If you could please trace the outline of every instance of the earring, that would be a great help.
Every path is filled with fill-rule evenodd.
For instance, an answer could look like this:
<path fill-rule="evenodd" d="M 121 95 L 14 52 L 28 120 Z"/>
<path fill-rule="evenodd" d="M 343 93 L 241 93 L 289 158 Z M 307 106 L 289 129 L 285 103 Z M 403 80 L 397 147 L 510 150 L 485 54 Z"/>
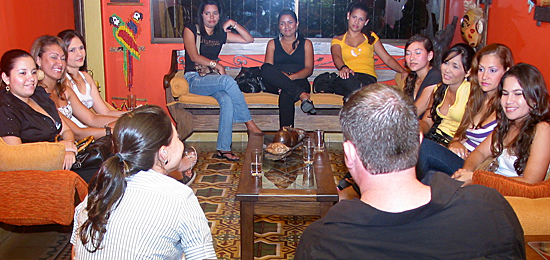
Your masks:
<path fill-rule="evenodd" d="M 38 81 L 39 81 L 43 80 L 45 76 L 43 70 L 42 71 L 40 65 L 36 71 L 36 73 Z"/>
<path fill-rule="evenodd" d="M 165 165 L 168 163 L 168 159 L 167 158 L 164 162 L 164 166 Z"/>
<path fill-rule="evenodd" d="M 10 89 L 9 83 L 8 85 L 7 83 L 5 88 L 8 93 L 9 93 L 11 88 Z"/>

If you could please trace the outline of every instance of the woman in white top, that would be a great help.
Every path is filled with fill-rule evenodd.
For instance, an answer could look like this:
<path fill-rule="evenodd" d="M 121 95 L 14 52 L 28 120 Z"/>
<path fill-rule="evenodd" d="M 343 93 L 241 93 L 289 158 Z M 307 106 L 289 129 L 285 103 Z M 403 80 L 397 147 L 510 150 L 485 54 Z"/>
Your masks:
<path fill-rule="evenodd" d="M 80 101 L 88 108 L 93 108 L 95 112 L 101 115 L 106 115 L 119 117 L 125 112 L 110 109 L 101 97 L 94 80 L 86 71 L 86 46 L 83 38 L 79 33 L 74 30 L 69 29 L 61 32 L 58 35 L 63 41 L 67 47 L 68 51 L 67 60 L 67 77 L 68 83 L 71 87 Z"/>
<path fill-rule="evenodd" d="M 100 169 L 90 182 L 88 197 L 76 208 L 73 232 L 71 239 L 73 246 L 73 259 L 181 259 L 184 253 L 187 260 L 200 259 L 216 259 L 212 238 L 208 222 L 193 191 L 189 187 L 166 175 L 178 168 L 182 159 L 184 147 L 178 136 L 169 116 L 158 106 L 145 105 L 120 117 L 114 128 L 113 139 L 117 153 L 105 161 Z"/>
<path fill-rule="evenodd" d="M 31 50 L 31 54 L 39 67 L 43 71 L 44 77 L 39 81 L 39 85 L 45 88 L 47 93 L 51 93 L 50 97 L 54 102 L 60 112 L 64 115 L 63 120 L 67 123 L 77 139 L 81 139 L 93 135 L 96 139 L 106 135 L 111 130 L 106 127 L 113 127 L 117 117 L 107 116 L 95 114 L 81 103 L 72 89 L 63 83 L 63 78 L 66 73 L 66 62 L 67 50 L 65 45 L 61 39 L 56 36 L 45 35 L 38 38 L 33 44 Z"/>
<path fill-rule="evenodd" d="M 497 126 L 491 135 L 486 138 L 467 158 L 462 169 L 458 170 L 452 177 L 470 184 L 475 170 L 484 161 L 491 156 L 497 158 L 499 164 L 496 173 L 529 183 L 535 183 L 543 181 L 547 173 L 550 163 L 550 113 L 548 101 L 548 92 L 543 77 L 538 69 L 528 64 L 520 63 L 509 70 L 502 78 L 498 91 L 500 105 L 497 110 Z"/>

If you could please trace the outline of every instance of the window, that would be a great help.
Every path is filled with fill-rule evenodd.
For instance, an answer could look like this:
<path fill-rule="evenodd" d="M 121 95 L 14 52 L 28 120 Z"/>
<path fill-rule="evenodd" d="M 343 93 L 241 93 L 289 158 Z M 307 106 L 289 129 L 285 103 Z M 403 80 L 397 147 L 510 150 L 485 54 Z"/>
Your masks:
<path fill-rule="evenodd" d="M 293 10 L 298 14 L 300 25 L 300 32 L 309 38 L 329 38 L 344 33 L 346 29 L 346 22 L 347 6 L 352 1 L 346 0 L 219 0 L 224 6 L 225 15 L 222 19 L 230 18 L 245 26 L 255 38 L 271 38 L 276 36 L 278 32 L 277 23 L 277 15 L 280 10 L 287 9 Z M 440 0 L 360 0 L 369 6 L 369 27 L 383 39 L 406 39 L 416 33 L 420 33 L 430 36 L 439 29 L 442 20 Z M 193 22 L 196 15 L 200 0 L 151 0 L 152 38 L 154 43 L 170 42 L 171 43 L 182 42 L 182 34 L 185 23 Z"/>

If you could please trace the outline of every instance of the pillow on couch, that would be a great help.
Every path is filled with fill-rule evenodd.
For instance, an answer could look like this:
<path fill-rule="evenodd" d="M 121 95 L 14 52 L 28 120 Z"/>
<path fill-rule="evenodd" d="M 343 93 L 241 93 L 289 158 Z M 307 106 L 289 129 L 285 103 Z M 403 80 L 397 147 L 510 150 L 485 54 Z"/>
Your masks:
<path fill-rule="evenodd" d="M 496 189 L 498 191 L 504 196 L 513 196 L 520 197 L 533 198 L 550 197 L 550 180 L 548 180 L 534 184 L 531 184 L 520 181 L 501 175 L 491 172 L 480 170 L 476 170 L 473 175 L 472 180 L 472 184 L 478 184 Z"/>
<path fill-rule="evenodd" d="M 524 235 L 546 235 L 550 234 L 550 197 L 534 199 L 519 197 L 506 196 L 506 198 L 514 210 L 521 224 L 524 231 Z"/>
<path fill-rule="evenodd" d="M 183 70 L 177 72 L 170 82 L 171 90 L 173 98 L 177 98 L 188 93 L 189 93 L 189 85 L 187 81 L 184 77 L 184 71 Z"/>
<path fill-rule="evenodd" d="M 0 137 L 0 172 L 5 171 L 28 170 L 42 170 L 46 171 L 59 170 L 63 170 L 63 162 L 65 154 L 65 149 L 64 144 L 47 142 L 28 143 L 17 145 L 7 145 Z"/>

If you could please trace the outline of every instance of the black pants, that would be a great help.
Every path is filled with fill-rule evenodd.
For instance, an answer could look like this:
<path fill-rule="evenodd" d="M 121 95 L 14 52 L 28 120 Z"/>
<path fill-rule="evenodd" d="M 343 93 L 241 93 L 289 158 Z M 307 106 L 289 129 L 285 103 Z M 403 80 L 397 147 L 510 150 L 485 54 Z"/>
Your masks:
<path fill-rule="evenodd" d="M 267 92 L 277 94 L 279 94 L 279 115 L 280 127 L 287 126 L 294 126 L 295 104 L 300 99 L 300 95 L 305 92 L 310 94 L 310 84 L 307 78 L 294 80 L 291 80 L 285 75 L 271 64 L 266 63 L 261 67 L 262 80 Z"/>
<path fill-rule="evenodd" d="M 335 94 L 343 95 L 346 100 L 353 92 L 359 89 L 363 86 L 366 86 L 377 82 L 377 78 L 369 74 L 355 72 L 355 75 L 350 74 L 348 79 L 344 79 L 337 77 L 335 81 Z"/>

